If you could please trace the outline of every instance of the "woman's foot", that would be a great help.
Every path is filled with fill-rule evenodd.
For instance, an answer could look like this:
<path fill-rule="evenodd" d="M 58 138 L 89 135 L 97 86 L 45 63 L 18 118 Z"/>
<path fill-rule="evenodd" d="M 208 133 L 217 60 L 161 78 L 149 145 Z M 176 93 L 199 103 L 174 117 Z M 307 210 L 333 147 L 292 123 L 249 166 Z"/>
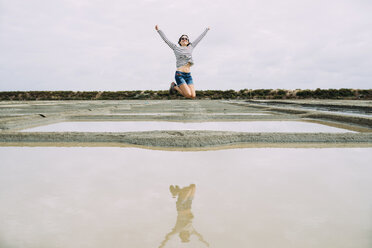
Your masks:
<path fill-rule="evenodd" d="M 169 93 L 171 95 L 176 93 L 176 91 L 174 87 L 177 85 L 173 82 L 172 82 L 170 86 Z"/>

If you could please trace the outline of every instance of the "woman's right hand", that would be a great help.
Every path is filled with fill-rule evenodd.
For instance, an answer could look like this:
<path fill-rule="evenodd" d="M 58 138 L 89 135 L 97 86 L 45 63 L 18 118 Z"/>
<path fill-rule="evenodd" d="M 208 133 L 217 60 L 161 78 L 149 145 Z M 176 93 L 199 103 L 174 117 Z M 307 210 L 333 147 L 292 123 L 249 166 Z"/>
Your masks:
<path fill-rule="evenodd" d="M 158 25 L 156 25 L 155 28 L 157 30 L 159 30 Z"/>

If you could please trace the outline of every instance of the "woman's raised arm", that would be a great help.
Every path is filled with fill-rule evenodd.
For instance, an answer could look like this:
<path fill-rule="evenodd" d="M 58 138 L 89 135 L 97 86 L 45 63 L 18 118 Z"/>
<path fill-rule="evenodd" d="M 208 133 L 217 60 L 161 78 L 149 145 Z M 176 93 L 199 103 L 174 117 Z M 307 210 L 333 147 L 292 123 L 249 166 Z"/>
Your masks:
<path fill-rule="evenodd" d="M 169 41 L 163 32 L 163 31 L 158 28 L 158 25 L 156 25 L 155 28 L 161 37 L 172 50 L 174 50 L 177 46 L 177 45 Z"/>
<path fill-rule="evenodd" d="M 203 32 L 197 39 L 192 42 L 191 41 L 191 45 L 195 48 L 196 46 L 206 34 L 210 28 L 208 28 L 210 27 L 206 28 Z"/>

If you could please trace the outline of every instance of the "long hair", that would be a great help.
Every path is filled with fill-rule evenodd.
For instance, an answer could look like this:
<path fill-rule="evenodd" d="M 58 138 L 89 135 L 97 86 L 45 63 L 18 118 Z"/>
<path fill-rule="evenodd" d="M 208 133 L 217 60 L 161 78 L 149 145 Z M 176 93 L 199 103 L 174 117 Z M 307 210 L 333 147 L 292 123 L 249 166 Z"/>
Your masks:
<path fill-rule="evenodd" d="M 181 39 L 184 35 L 185 36 L 188 38 L 188 42 L 187 46 L 191 45 L 190 44 L 190 41 L 188 36 L 184 34 L 182 35 L 181 35 L 179 39 L 178 43 L 181 47 Z"/>

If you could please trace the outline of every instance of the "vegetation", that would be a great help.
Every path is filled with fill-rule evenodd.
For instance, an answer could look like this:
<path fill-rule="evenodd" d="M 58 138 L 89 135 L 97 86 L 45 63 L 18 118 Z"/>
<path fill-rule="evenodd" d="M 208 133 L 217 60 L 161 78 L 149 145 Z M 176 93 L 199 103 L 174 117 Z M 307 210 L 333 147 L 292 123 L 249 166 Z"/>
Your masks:
<path fill-rule="evenodd" d="M 304 89 L 306 90 L 262 89 L 243 89 L 238 91 L 232 90 L 210 90 L 196 91 L 197 99 L 355 99 L 372 100 L 372 89 L 347 89 L 343 88 L 339 89 L 319 89 L 319 88 L 315 90 Z M 150 90 L 141 91 L 140 89 L 136 91 L 8 91 L 0 92 L 0 101 L 8 101 L 51 100 L 136 100 L 140 99 L 147 100 L 176 99 L 185 99 L 180 95 L 169 95 L 167 90 L 154 91 Z"/>

